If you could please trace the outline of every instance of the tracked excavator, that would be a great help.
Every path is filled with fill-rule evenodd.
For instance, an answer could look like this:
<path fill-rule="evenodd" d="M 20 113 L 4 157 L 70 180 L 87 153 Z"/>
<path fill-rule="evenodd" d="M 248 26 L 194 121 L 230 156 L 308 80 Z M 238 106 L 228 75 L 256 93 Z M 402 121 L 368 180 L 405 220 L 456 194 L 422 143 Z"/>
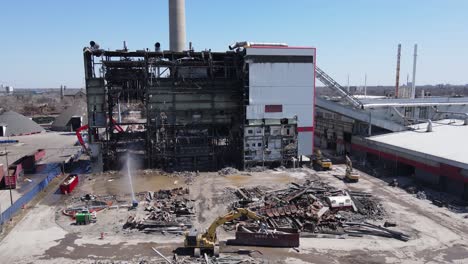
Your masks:
<path fill-rule="evenodd" d="M 238 208 L 234 210 L 223 216 L 218 217 L 209 227 L 205 233 L 198 232 L 195 228 L 191 230 L 185 234 L 184 248 L 193 248 L 193 254 L 196 258 L 200 256 L 202 250 L 211 251 L 215 256 L 219 256 L 219 246 L 216 231 L 217 228 L 225 223 L 239 218 L 243 216 L 256 220 L 264 221 L 264 217 L 256 214 L 256 213 L 244 208 Z"/>
<path fill-rule="evenodd" d="M 315 153 L 313 160 L 313 163 L 314 169 L 321 170 L 331 170 L 332 168 L 332 163 L 330 159 L 324 158 L 322 154 L 320 149 L 317 149 L 314 151 Z"/>
<path fill-rule="evenodd" d="M 345 180 L 349 182 L 358 182 L 360 177 L 358 171 L 357 173 L 354 169 L 353 171 L 352 163 L 351 159 L 346 155 L 346 167 Z"/>

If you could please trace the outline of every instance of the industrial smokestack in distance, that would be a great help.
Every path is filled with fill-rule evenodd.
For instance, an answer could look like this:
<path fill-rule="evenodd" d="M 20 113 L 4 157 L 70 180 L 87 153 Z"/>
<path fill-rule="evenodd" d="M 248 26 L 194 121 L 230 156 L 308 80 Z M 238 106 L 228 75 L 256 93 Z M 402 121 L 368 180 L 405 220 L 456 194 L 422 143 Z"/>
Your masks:
<path fill-rule="evenodd" d="M 413 68 L 412 85 L 411 94 L 411 98 L 414 99 L 415 97 L 416 85 L 415 87 L 416 71 L 417 53 L 417 44 L 415 44 L 414 47 L 414 53 Z"/>
<path fill-rule="evenodd" d="M 396 73 L 396 79 L 395 94 L 395 98 L 398 98 L 399 96 L 399 89 L 400 71 L 400 67 L 401 49 L 401 44 L 398 44 L 397 60 Z"/>
<path fill-rule="evenodd" d="M 185 0 L 169 0 L 169 29 L 170 49 L 171 51 L 182 52 L 185 48 L 186 37 L 185 20 Z"/>

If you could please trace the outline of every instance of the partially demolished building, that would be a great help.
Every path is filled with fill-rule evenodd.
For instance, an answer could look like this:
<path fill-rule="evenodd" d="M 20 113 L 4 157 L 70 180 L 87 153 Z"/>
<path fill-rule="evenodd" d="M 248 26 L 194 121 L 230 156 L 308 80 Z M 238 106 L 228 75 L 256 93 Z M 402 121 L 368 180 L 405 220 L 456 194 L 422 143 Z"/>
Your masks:
<path fill-rule="evenodd" d="M 94 157 L 102 158 L 105 169 L 117 168 L 120 163 L 120 156 L 129 151 L 141 157 L 146 167 L 158 167 L 170 170 L 214 170 L 225 166 L 246 167 L 257 165 L 288 165 L 302 155 L 311 155 L 313 146 L 315 87 L 315 48 L 290 47 L 285 44 L 240 42 L 230 46 L 231 51 L 221 52 L 187 50 L 182 52 L 174 51 L 161 51 L 158 42 L 154 51 L 144 50 L 130 51 L 125 47 L 121 50 L 110 51 L 102 50 L 93 42 L 92 46 L 84 49 L 84 58 L 88 108 L 89 145 Z M 121 103 L 141 110 L 143 119 L 139 122 L 122 120 L 119 113 Z"/>

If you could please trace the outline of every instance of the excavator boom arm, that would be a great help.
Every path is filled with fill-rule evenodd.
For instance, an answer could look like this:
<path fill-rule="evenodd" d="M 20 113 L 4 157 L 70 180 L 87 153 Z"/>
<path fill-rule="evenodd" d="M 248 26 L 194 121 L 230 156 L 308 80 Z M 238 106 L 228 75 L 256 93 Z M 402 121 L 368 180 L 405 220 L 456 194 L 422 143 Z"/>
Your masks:
<path fill-rule="evenodd" d="M 85 143 L 81 134 L 81 131 L 86 130 L 90 127 L 88 125 L 84 125 L 82 126 L 76 130 L 76 133 L 75 131 L 78 140 L 83 149 L 84 149 L 87 153 L 88 149 Z"/>
<path fill-rule="evenodd" d="M 209 240 L 214 242 L 216 239 L 216 229 L 220 226 L 227 222 L 237 219 L 243 216 L 245 216 L 251 219 L 258 220 L 263 220 L 263 217 L 258 215 L 254 212 L 248 209 L 242 208 L 238 208 L 234 210 L 223 216 L 218 217 L 209 227 L 204 236 L 205 237 Z"/>

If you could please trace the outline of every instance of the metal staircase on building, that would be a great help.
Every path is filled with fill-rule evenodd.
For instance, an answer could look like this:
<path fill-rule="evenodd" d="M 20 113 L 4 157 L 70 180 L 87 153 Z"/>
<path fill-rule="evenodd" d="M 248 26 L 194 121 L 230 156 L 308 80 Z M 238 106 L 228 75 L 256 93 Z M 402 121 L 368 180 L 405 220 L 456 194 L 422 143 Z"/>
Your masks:
<path fill-rule="evenodd" d="M 363 104 L 359 100 L 355 98 L 350 94 L 338 83 L 334 80 L 322 70 L 318 67 L 316 67 L 316 76 L 323 84 L 337 92 L 348 102 L 353 106 L 357 108 L 362 109 L 363 108 Z"/>
<path fill-rule="evenodd" d="M 319 97 L 316 98 L 316 105 L 321 108 L 359 121 L 371 124 L 375 126 L 389 130 L 394 132 L 407 130 L 404 124 L 400 124 L 392 120 L 386 119 L 385 117 L 377 115 L 372 115 L 372 109 L 365 109 L 365 104 L 348 93 L 345 89 L 322 70 L 316 66 L 316 77 L 326 86 L 339 93 L 344 100 L 348 103 L 345 105 L 341 103 L 335 102 Z M 353 107 L 348 107 L 349 103 Z"/>

